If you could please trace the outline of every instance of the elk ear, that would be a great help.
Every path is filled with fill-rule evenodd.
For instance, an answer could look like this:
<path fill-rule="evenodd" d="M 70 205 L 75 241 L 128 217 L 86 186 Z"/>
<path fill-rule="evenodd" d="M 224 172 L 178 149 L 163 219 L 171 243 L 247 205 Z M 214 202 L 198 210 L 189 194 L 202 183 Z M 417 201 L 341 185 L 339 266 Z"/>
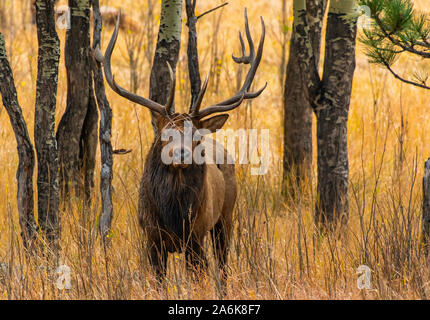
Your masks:
<path fill-rule="evenodd" d="M 213 117 L 200 121 L 200 129 L 205 129 L 211 132 L 212 133 L 219 129 L 221 129 L 229 117 L 229 115 L 227 114 L 223 114 L 221 115 L 213 116 Z"/>

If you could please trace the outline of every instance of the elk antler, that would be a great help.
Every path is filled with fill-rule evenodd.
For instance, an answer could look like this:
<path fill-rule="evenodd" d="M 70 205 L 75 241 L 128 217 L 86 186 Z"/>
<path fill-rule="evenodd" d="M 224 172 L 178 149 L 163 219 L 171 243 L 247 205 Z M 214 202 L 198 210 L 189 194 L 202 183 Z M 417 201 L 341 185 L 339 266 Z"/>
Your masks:
<path fill-rule="evenodd" d="M 164 116 L 168 116 L 171 112 L 171 108 L 173 104 L 175 88 L 175 81 L 171 67 L 168 65 L 171 78 L 171 84 L 169 93 L 169 97 L 166 105 L 164 106 L 154 101 L 132 93 L 121 87 L 116 83 L 111 69 L 111 56 L 117 40 L 120 23 L 121 15 L 121 10 L 119 10 L 116 24 L 115 29 L 105 53 L 104 58 L 99 49 L 96 49 L 95 56 L 98 61 L 103 63 L 106 80 L 110 86 L 116 93 L 129 100 L 136 103 L 148 108 Z"/>
<path fill-rule="evenodd" d="M 250 64 L 250 68 L 247 75 L 244 83 L 239 91 L 232 97 L 219 103 L 208 107 L 200 111 L 200 107 L 207 88 L 208 80 L 207 76 L 195 103 L 190 109 L 191 114 L 192 116 L 200 119 L 214 113 L 225 112 L 237 108 L 244 100 L 257 98 L 267 87 L 267 82 L 262 88 L 255 92 L 249 92 L 249 90 L 253 81 L 262 56 L 265 37 L 265 26 L 263 18 L 261 17 L 262 32 L 256 56 L 255 53 L 254 45 L 249 28 L 246 7 L 245 10 L 245 29 L 250 51 L 249 55 L 246 55 L 245 45 L 240 30 L 239 33 L 239 38 L 242 50 L 242 57 L 236 57 L 232 55 L 234 61 L 239 64 Z"/>

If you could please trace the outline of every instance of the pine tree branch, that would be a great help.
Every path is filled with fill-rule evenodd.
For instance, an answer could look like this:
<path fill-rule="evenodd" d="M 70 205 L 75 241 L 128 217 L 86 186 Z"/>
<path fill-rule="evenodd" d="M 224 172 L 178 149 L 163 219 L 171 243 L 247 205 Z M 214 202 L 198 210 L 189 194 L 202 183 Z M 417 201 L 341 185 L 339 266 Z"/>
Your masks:
<path fill-rule="evenodd" d="M 390 71 L 395 78 L 405 83 L 415 86 L 425 89 L 430 90 L 430 87 L 426 85 L 421 84 L 413 81 L 408 80 L 398 75 L 391 67 L 389 63 L 384 60 L 382 60 L 382 62 L 386 68 Z"/>
<path fill-rule="evenodd" d="M 394 31 L 392 32 L 388 32 L 385 27 L 384 24 L 379 17 L 375 15 L 374 19 L 377 24 L 379 28 L 387 39 L 395 45 L 400 47 L 401 48 L 406 51 L 420 56 L 424 58 L 430 58 L 430 52 L 427 52 L 419 50 L 414 49 L 414 46 L 419 44 L 416 42 L 411 44 L 407 46 L 405 45 L 401 42 L 393 38 Z"/>

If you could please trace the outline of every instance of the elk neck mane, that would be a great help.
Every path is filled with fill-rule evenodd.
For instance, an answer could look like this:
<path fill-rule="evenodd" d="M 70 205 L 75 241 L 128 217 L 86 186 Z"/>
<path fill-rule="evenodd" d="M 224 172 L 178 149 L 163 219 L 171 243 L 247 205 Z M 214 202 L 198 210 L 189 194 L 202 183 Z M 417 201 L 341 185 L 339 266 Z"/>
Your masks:
<path fill-rule="evenodd" d="M 177 169 L 163 163 L 161 159 L 161 154 L 162 146 L 160 139 L 156 139 L 151 148 L 146 160 L 145 171 L 147 171 L 149 182 L 148 189 L 153 207 L 156 210 L 155 215 L 161 228 L 174 234 L 180 239 L 187 239 L 190 232 L 190 226 L 195 215 L 200 209 L 204 202 L 206 189 L 205 191 L 206 164 L 198 165 L 194 163 L 187 168 Z"/>

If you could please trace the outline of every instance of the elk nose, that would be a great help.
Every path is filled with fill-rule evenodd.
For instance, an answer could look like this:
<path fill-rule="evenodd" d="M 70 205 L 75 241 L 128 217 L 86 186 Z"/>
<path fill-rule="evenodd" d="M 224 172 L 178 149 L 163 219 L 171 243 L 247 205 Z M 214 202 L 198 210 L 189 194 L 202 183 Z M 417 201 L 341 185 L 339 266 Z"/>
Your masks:
<path fill-rule="evenodd" d="M 179 163 L 188 163 L 191 158 L 191 154 L 190 150 L 182 148 L 176 148 L 173 152 L 173 158 L 174 162 Z"/>

